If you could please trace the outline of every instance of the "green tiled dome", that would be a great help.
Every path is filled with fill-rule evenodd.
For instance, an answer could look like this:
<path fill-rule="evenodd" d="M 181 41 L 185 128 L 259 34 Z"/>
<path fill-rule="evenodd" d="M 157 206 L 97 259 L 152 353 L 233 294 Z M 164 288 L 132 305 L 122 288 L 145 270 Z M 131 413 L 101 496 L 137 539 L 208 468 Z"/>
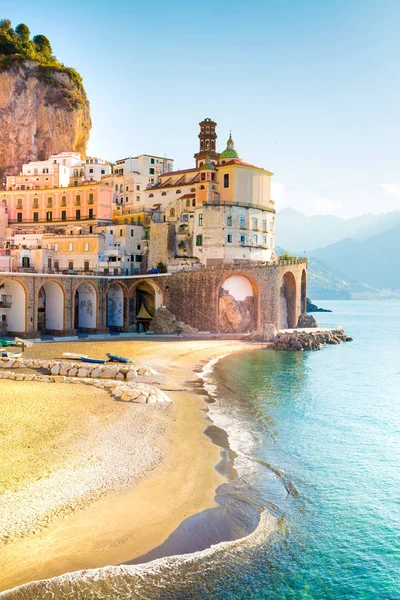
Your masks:
<path fill-rule="evenodd" d="M 229 159 L 239 158 L 239 153 L 235 150 L 234 146 L 234 142 L 230 133 L 230 136 L 227 142 L 227 148 L 221 153 L 220 158 L 220 159 L 224 159 L 231 158 Z"/>
<path fill-rule="evenodd" d="M 200 170 L 216 170 L 216 168 L 214 164 L 212 163 L 204 163 L 200 168 Z"/>

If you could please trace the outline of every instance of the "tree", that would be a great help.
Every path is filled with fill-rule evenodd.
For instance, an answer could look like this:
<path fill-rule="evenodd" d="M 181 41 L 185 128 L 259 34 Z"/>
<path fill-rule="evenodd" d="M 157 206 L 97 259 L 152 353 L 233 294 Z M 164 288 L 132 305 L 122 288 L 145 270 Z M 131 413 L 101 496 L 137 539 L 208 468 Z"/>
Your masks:
<path fill-rule="evenodd" d="M 4 31 L 8 31 L 11 27 L 11 21 L 8 19 L 1 19 L 0 22 L 0 29 Z"/>
<path fill-rule="evenodd" d="M 29 27 L 25 24 L 21 23 L 15 28 L 15 31 L 19 38 L 24 42 L 28 42 L 30 37 L 30 31 Z"/>
<path fill-rule="evenodd" d="M 47 57 L 50 57 L 52 53 L 52 50 L 50 42 L 47 37 L 41 34 L 40 34 L 33 37 L 33 41 L 36 46 L 38 51 L 42 54 Z"/>

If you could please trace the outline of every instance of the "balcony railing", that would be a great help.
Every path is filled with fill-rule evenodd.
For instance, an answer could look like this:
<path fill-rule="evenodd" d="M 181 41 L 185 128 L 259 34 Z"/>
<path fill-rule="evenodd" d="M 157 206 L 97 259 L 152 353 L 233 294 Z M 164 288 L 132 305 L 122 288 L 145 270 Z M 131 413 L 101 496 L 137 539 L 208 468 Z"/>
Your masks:
<path fill-rule="evenodd" d="M 252 208 L 258 210 L 269 212 L 275 214 L 275 209 L 272 205 L 272 202 L 269 202 L 269 205 L 262 205 L 246 202 L 236 201 L 238 202 L 230 201 L 218 201 L 212 202 L 204 202 L 203 205 L 208 207 L 209 206 L 234 206 L 246 208 Z"/>
<path fill-rule="evenodd" d="M 44 219 L 32 220 L 27 220 L 19 221 L 15 219 L 9 221 L 10 224 L 14 224 L 23 225 L 25 224 L 30 225 L 40 223 L 52 224 L 56 223 L 75 222 L 94 220 L 97 219 L 96 214 L 91 215 L 93 216 L 82 216 L 78 219 L 75 217 L 67 217 L 64 219 L 60 218 L 62 217 L 54 218 L 51 220 Z M 111 219 L 102 219 L 102 220 L 111 222 Z"/>

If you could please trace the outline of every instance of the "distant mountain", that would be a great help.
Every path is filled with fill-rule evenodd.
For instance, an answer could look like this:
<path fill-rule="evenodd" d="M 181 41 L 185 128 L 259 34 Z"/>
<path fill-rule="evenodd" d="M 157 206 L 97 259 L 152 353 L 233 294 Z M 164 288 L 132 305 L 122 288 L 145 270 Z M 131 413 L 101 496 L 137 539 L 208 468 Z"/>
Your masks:
<path fill-rule="evenodd" d="M 361 241 L 347 238 L 322 248 L 316 249 L 308 253 L 311 258 L 321 260 L 330 265 L 332 269 L 338 269 L 346 272 L 349 276 L 376 288 L 384 288 L 394 290 L 400 290 L 400 270 L 397 264 L 397 259 L 400 255 L 400 225 Z"/>
<path fill-rule="evenodd" d="M 362 241 L 374 235 L 382 233 L 400 225 L 400 210 L 376 215 L 368 214 L 350 219 L 343 219 L 330 215 L 316 215 L 308 217 L 293 208 L 286 208 L 278 213 L 276 221 L 276 234 L 277 244 L 286 248 L 291 248 L 295 253 L 300 253 L 329 245 L 347 238 L 351 238 L 357 241 Z"/>

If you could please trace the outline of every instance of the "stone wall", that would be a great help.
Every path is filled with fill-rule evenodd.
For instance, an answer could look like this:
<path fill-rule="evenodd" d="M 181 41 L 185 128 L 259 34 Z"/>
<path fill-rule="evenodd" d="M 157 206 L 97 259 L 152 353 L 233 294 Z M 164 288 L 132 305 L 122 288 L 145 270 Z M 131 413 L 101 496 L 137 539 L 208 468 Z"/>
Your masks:
<path fill-rule="evenodd" d="M 161 262 L 165 265 L 167 265 L 170 259 L 174 258 L 175 250 L 175 224 L 167 222 L 159 223 L 151 222 L 150 231 L 151 244 L 149 245 L 149 249 L 147 261 L 147 265 L 149 269 L 155 268 L 158 263 Z"/>

